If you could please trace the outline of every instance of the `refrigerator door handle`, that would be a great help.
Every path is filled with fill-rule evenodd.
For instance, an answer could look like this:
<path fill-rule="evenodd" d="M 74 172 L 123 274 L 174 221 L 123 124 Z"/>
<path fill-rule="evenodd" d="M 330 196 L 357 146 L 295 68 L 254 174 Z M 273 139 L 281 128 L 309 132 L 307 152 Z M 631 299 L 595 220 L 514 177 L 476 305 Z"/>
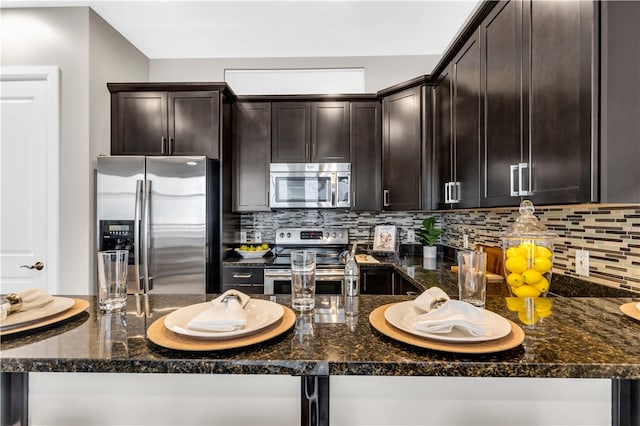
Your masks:
<path fill-rule="evenodd" d="M 151 188 L 151 180 L 145 180 L 144 188 L 143 207 L 143 243 L 142 247 L 144 276 L 144 287 L 143 289 L 145 294 L 149 292 L 150 287 L 149 272 L 149 223 L 150 215 L 149 208 Z"/>
<path fill-rule="evenodd" d="M 144 291 L 140 278 L 140 254 L 142 249 L 140 237 L 141 220 L 142 212 L 143 182 L 142 180 L 137 180 L 136 183 L 135 208 L 134 215 L 134 267 L 136 283 L 137 287 L 136 292 Z"/>

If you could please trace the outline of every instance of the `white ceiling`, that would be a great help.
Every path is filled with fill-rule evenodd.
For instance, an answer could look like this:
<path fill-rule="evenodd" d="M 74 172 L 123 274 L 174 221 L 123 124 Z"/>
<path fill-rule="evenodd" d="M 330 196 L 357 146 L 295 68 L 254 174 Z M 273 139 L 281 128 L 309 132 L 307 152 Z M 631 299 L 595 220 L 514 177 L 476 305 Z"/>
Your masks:
<path fill-rule="evenodd" d="M 2 7 L 89 6 L 150 59 L 177 58 L 236 58 L 419 55 L 441 55 L 478 4 L 478 0 L 365 1 L 259 1 L 60 1 L 2 0 Z"/>

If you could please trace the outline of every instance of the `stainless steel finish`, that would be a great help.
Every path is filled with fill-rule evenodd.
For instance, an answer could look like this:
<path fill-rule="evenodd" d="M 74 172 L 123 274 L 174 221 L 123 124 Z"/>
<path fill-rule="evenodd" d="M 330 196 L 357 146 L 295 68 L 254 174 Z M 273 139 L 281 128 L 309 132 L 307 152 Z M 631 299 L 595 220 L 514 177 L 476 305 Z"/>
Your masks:
<path fill-rule="evenodd" d="M 446 182 L 444 185 L 444 202 L 445 204 L 449 204 L 451 202 L 450 199 L 451 199 L 450 194 L 450 182 Z"/>
<path fill-rule="evenodd" d="M 291 268 L 284 268 L 282 269 L 264 269 L 264 294 L 274 294 L 274 281 L 291 281 Z M 317 281 L 340 281 L 342 285 L 342 293 L 344 293 L 344 269 L 316 269 L 315 277 Z"/>
<path fill-rule="evenodd" d="M 517 165 L 510 165 L 510 196 L 514 197 L 518 197 L 519 196 L 519 192 L 515 187 L 515 182 L 514 175 L 518 174 L 519 177 L 519 165 L 515 164 Z"/>
<path fill-rule="evenodd" d="M 518 167 L 519 169 L 519 185 L 518 192 L 520 196 L 525 196 L 532 195 L 531 188 L 531 169 L 529 163 L 519 163 Z M 524 188 L 523 182 L 528 181 L 528 189 Z M 524 169 L 528 171 L 527 178 L 524 177 L 523 173 Z"/>
<path fill-rule="evenodd" d="M 175 141 L 173 137 L 169 137 L 169 142 L 168 147 L 169 155 L 172 155 L 174 152 L 175 154 Z"/>
<path fill-rule="evenodd" d="M 390 205 L 389 196 L 389 190 L 383 190 L 383 206 L 388 206 Z"/>
<path fill-rule="evenodd" d="M 218 238 L 207 230 L 207 211 L 216 205 L 217 201 L 209 199 L 207 192 L 208 172 L 215 166 L 205 156 L 191 157 L 174 156 L 170 157 L 114 156 L 98 158 L 97 191 L 97 249 L 100 249 L 100 222 L 107 220 L 133 222 L 132 235 L 133 244 L 139 251 L 134 250 L 129 267 L 130 287 L 133 291 L 180 294 L 205 294 L 207 280 L 215 280 L 219 270 L 209 260 L 209 237 Z M 211 279 L 207 277 L 207 270 L 213 271 Z"/>
<path fill-rule="evenodd" d="M 251 278 L 252 276 L 252 274 L 241 274 L 235 273 L 231 276 L 234 278 Z"/>
<path fill-rule="evenodd" d="M 271 208 L 351 208 L 351 167 L 349 163 L 271 163 L 270 168 L 270 177 L 269 200 Z"/>
<path fill-rule="evenodd" d="M 452 201 L 455 203 L 459 203 L 461 198 L 461 190 L 462 190 L 461 186 L 461 182 L 455 182 L 454 185 L 455 185 L 456 193 L 455 199 Z"/>
<path fill-rule="evenodd" d="M 143 290 L 144 294 L 147 294 L 151 288 L 150 282 L 149 261 L 149 246 L 150 242 L 149 229 L 150 214 L 149 210 L 151 186 L 151 182 L 149 180 L 145 180 L 144 186 L 143 209 L 143 214 L 142 227 L 143 231 L 142 242 L 143 272 Z"/>
<path fill-rule="evenodd" d="M 162 154 L 167 154 L 168 152 L 167 145 L 166 147 L 166 143 L 167 141 L 165 136 L 161 137 L 161 146 Z"/>
<path fill-rule="evenodd" d="M 32 265 L 21 265 L 20 268 L 24 268 L 32 270 L 33 269 L 35 269 L 39 271 L 43 269 L 44 267 L 44 263 L 40 261 L 38 261 Z"/>
<path fill-rule="evenodd" d="M 140 230 L 142 219 L 142 208 L 143 190 L 144 184 L 143 180 L 136 180 L 136 191 L 134 213 L 134 272 L 136 279 L 136 291 L 138 292 L 146 290 L 140 276 L 140 255 L 141 241 Z"/>
<path fill-rule="evenodd" d="M 276 245 L 312 245 L 316 246 L 327 245 L 344 245 L 348 244 L 348 231 L 343 229 L 338 229 L 330 228 L 326 229 L 318 228 L 284 228 L 276 230 L 276 237 L 275 241 Z M 302 234 L 306 232 L 312 232 L 322 237 L 316 239 L 302 238 Z"/>

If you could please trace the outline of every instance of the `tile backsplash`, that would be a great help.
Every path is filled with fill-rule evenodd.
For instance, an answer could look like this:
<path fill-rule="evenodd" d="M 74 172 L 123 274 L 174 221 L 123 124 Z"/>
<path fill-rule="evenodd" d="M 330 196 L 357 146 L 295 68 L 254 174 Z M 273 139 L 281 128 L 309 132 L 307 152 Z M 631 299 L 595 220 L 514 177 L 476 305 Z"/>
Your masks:
<path fill-rule="evenodd" d="M 640 292 L 640 205 L 589 205 L 550 206 L 537 207 L 535 214 L 542 223 L 559 236 L 554 242 L 554 272 L 611 287 Z M 407 243 L 407 230 L 418 228 L 425 217 L 432 216 L 436 217 L 438 225 L 445 230 L 437 243 L 456 248 L 462 248 L 464 235 L 468 235 L 469 247 L 473 248 L 477 244 L 502 246 L 500 234 L 519 216 L 518 208 L 501 208 L 426 212 L 353 212 L 338 210 L 284 210 L 246 214 L 241 216 L 241 229 L 247 232 L 249 242 L 253 240 L 254 231 L 261 231 L 263 241 L 272 243 L 275 239 L 275 230 L 279 228 L 314 226 L 325 228 L 349 229 L 349 241 L 368 245 L 372 242 L 374 225 L 392 224 L 397 226 L 398 243 Z M 590 255 L 589 277 L 576 275 L 575 270 L 575 253 L 577 249 L 588 250 Z"/>

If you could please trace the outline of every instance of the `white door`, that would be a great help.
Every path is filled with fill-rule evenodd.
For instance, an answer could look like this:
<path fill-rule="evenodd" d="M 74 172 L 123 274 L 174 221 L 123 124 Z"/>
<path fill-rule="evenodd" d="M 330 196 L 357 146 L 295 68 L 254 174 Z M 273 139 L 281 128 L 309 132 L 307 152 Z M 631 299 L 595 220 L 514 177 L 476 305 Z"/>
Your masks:
<path fill-rule="evenodd" d="M 57 67 L 1 67 L 0 75 L 0 293 L 18 292 L 28 288 L 42 288 L 53 294 L 57 293 L 57 246 L 58 212 L 59 72 Z"/>

